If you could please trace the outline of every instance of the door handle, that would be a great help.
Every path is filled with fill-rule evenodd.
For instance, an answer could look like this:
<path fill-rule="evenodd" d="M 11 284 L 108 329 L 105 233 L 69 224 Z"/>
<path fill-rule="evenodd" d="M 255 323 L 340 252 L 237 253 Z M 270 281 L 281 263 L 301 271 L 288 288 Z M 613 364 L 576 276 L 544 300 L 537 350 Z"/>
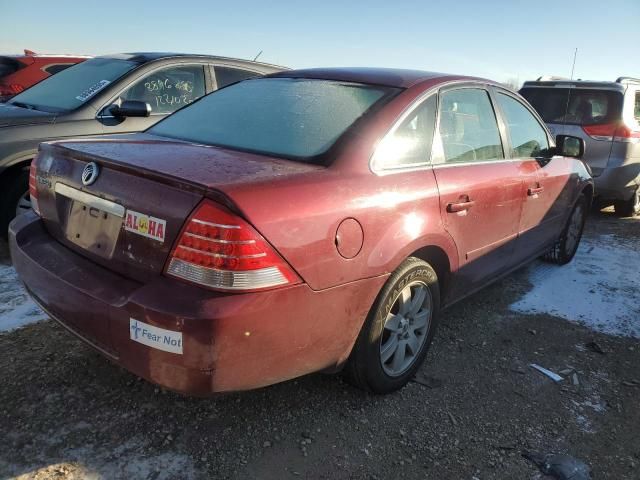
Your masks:
<path fill-rule="evenodd" d="M 544 187 L 543 187 L 538 184 L 538 186 L 536 187 L 532 187 L 528 188 L 527 193 L 528 196 L 536 196 L 544 191 Z"/>
<path fill-rule="evenodd" d="M 458 202 L 448 203 L 446 208 L 447 212 L 452 213 L 460 212 L 469 210 L 475 203 L 475 201 L 469 199 L 468 195 L 464 200 Z"/>

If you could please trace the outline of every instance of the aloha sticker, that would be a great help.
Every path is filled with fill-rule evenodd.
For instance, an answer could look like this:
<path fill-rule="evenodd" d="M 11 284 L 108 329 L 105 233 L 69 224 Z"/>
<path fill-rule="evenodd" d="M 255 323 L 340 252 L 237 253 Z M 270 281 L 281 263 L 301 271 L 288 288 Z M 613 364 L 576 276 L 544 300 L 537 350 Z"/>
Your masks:
<path fill-rule="evenodd" d="M 107 80 L 101 80 L 96 83 L 85 90 L 79 95 L 74 98 L 83 102 L 84 102 L 90 98 L 110 84 L 111 82 Z"/>
<path fill-rule="evenodd" d="M 126 213 L 124 226 L 125 230 L 162 242 L 164 243 L 166 227 L 166 220 L 161 219 L 138 212 L 127 209 Z"/>

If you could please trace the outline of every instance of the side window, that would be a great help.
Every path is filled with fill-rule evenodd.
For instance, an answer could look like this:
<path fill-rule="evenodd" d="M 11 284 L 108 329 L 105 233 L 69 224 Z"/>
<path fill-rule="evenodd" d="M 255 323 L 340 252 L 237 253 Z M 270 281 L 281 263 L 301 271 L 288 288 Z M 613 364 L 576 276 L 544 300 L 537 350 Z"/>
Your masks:
<path fill-rule="evenodd" d="M 204 67 L 200 65 L 186 65 L 169 67 L 155 71 L 138 80 L 120 95 L 120 101 L 131 100 L 147 102 L 151 106 L 152 114 L 162 114 L 171 113 L 184 106 L 193 102 L 205 94 L 205 86 Z"/>
<path fill-rule="evenodd" d="M 640 122 L 640 90 L 637 90 L 635 94 L 634 112 L 634 116 L 636 120 L 636 121 Z"/>
<path fill-rule="evenodd" d="M 55 64 L 53 65 L 49 65 L 43 68 L 44 71 L 51 75 L 53 75 L 62 71 L 74 65 L 75 64 Z"/>
<path fill-rule="evenodd" d="M 376 149 L 373 160 L 373 165 L 375 170 L 396 168 L 418 164 L 423 164 L 430 161 L 431 148 L 435 123 L 435 116 L 437 99 L 436 95 L 432 95 L 421 103 L 399 126 L 382 140 Z"/>
<path fill-rule="evenodd" d="M 511 156 L 515 158 L 523 158 L 538 157 L 542 155 L 544 150 L 549 148 L 546 132 L 529 110 L 517 100 L 512 97 L 502 93 L 497 93 L 497 100 L 504 115 L 508 128 L 512 149 Z"/>
<path fill-rule="evenodd" d="M 446 92 L 441 95 L 439 133 L 444 161 L 448 163 L 484 161 L 501 159 L 505 158 L 495 115 L 487 90 L 472 88 L 464 88 Z"/>
<path fill-rule="evenodd" d="M 236 68 L 215 66 L 214 68 L 216 77 L 217 83 L 218 88 L 222 88 L 229 85 L 249 78 L 253 78 L 260 75 L 254 72 Z"/>

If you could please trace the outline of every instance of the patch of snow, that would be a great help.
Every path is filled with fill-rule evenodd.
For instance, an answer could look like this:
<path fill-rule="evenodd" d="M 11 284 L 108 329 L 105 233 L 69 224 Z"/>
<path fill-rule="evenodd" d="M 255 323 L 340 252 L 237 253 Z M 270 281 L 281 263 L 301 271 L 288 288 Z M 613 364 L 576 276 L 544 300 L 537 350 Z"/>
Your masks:
<path fill-rule="evenodd" d="M 522 313 L 546 313 L 578 323 L 599 332 L 614 335 L 640 338 L 640 252 L 623 244 L 614 235 L 605 235 L 595 239 L 583 239 L 576 255 L 572 262 L 563 266 L 556 266 L 537 261 L 529 267 L 528 277 L 534 288 L 509 307 L 513 310 Z"/>
<path fill-rule="evenodd" d="M 47 315 L 33 302 L 19 281 L 14 268 L 10 265 L 0 264 L 0 332 L 12 330 L 25 325 L 46 319 Z"/>

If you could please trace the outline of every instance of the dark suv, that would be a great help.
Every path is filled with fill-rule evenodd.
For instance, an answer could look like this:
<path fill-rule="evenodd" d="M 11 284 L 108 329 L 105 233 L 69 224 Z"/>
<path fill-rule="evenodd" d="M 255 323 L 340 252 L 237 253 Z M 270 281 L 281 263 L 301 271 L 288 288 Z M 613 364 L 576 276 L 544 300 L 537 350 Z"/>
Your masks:
<path fill-rule="evenodd" d="M 583 138 L 586 143 L 584 161 L 591 167 L 600 204 L 614 204 L 616 213 L 625 216 L 640 215 L 640 80 L 621 76 L 614 82 L 576 81 L 542 77 L 535 81 L 525 82 L 520 92 L 537 110 L 554 135 L 569 135 Z"/>
<path fill-rule="evenodd" d="M 96 57 L 69 68 L 41 82 L 11 99 L 7 104 L 0 104 L 0 236 L 6 236 L 8 224 L 17 214 L 30 208 L 28 189 L 29 163 L 34 157 L 41 142 L 72 137 L 84 137 L 109 134 L 138 132 L 146 129 L 173 112 L 212 91 L 244 79 L 276 72 L 284 68 L 266 64 L 213 56 L 161 53 L 133 53 Z"/>

